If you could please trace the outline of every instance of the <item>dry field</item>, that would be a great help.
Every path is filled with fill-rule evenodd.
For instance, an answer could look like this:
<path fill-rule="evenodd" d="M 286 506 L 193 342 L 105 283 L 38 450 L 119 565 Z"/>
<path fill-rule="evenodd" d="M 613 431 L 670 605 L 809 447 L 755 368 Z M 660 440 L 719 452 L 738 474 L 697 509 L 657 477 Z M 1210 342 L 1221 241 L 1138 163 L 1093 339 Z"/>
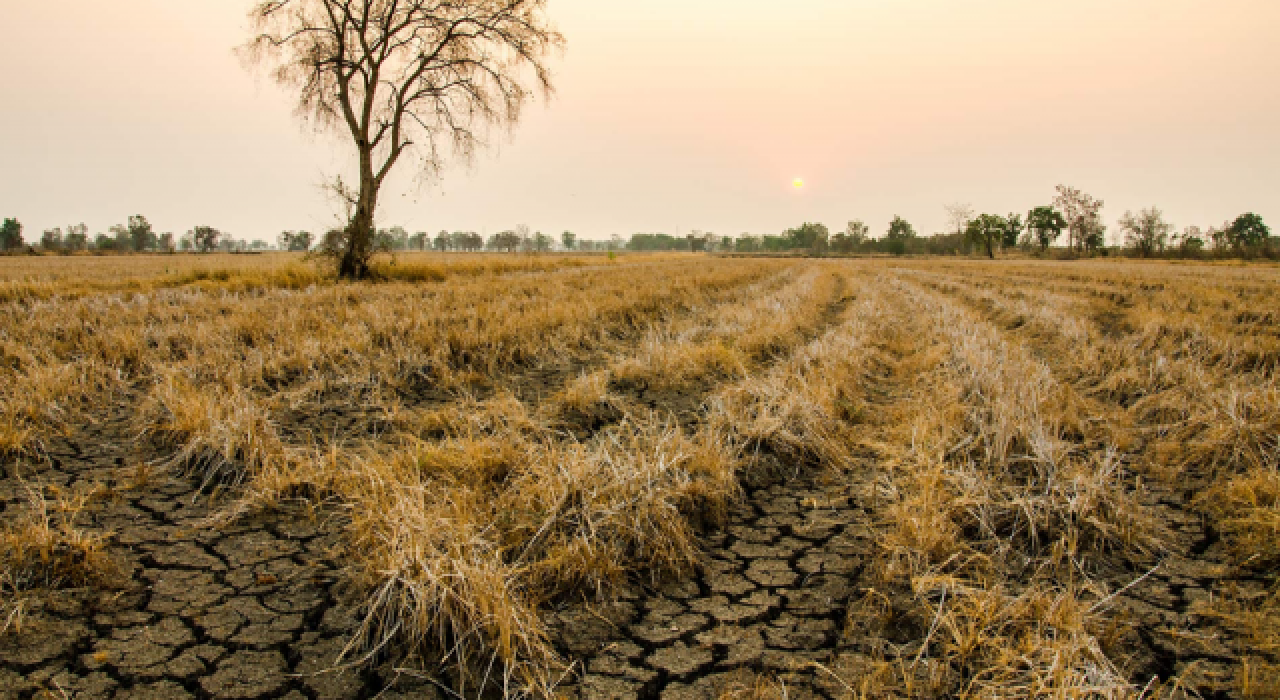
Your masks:
<path fill-rule="evenodd" d="M 695 256 L 401 256 L 377 284 L 335 284 L 297 257 L 0 258 L 0 698 L 395 698 L 406 697 L 879 698 L 1268 698 L 1280 696 L 1280 387 L 1280 267 L 1071 262 L 750 259 Z"/>

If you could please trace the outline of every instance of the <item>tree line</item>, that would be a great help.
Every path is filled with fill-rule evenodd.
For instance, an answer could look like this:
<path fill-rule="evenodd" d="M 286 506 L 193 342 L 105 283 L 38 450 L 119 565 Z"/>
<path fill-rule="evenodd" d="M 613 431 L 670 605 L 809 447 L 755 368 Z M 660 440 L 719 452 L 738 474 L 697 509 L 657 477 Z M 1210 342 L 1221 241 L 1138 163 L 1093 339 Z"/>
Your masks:
<path fill-rule="evenodd" d="M 1274 238 L 1261 216 L 1248 211 L 1227 222 L 1206 229 L 1191 224 L 1179 232 L 1157 207 L 1125 212 L 1118 221 L 1119 245 L 1107 245 L 1107 227 L 1102 218 L 1103 201 L 1072 187 L 1062 185 L 1048 204 L 1033 207 L 1025 213 L 977 213 L 967 204 L 947 205 L 948 230 L 923 237 L 903 218 L 895 215 L 883 237 L 874 237 L 865 223 L 859 220 L 850 221 L 845 230 L 832 235 L 823 224 L 808 223 L 777 235 L 754 236 L 746 233 L 736 239 L 708 235 L 705 248 L 742 253 L 769 253 L 908 254 L 935 255 L 981 254 L 993 258 L 999 253 L 1014 251 L 1034 255 L 1062 255 L 1077 256 L 1123 254 L 1138 257 L 1280 257 L 1280 239 Z"/>
<path fill-rule="evenodd" d="M 983 255 L 990 257 L 1014 250 L 1033 255 L 1100 255 L 1120 253 L 1141 257 L 1173 256 L 1184 257 L 1280 257 L 1280 243 L 1260 216 L 1250 211 L 1220 225 L 1205 229 L 1192 225 L 1178 231 L 1156 206 L 1125 214 L 1119 219 L 1120 245 L 1107 246 L 1107 228 L 1101 216 L 1103 202 L 1075 188 L 1059 185 L 1051 201 L 1022 213 L 976 213 L 968 204 L 947 205 L 947 231 L 922 237 L 906 219 L 896 215 L 883 235 L 877 238 L 862 220 L 850 221 L 844 230 L 834 234 L 822 223 L 806 223 L 778 234 L 726 236 L 695 230 L 681 237 L 663 233 L 635 233 L 625 241 L 616 234 L 606 241 L 585 240 L 566 230 L 556 238 L 522 225 L 486 237 L 472 231 L 409 232 L 401 226 L 375 230 L 368 251 L 505 252 L 596 251 L 749 253 Z M 156 232 L 145 216 L 135 215 L 90 239 L 84 223 L 44 231 L 36 245 L 26 246 L 21 223 L 9 217 L 0 228 L 0 251 L 23 250 L 64 253 L 86 251 L 128 253 L 139 252 L 232 252 L 269 250 L 274 247 L 259 239 L 248 244 L 209 226 L 197 226 L 182 235 Z M 340 259 L 350 248 L 351 227 L 331 229 L 318 237 L 307 231 L 284 231 L 277 237 L 274 250 L 316 252 Z"/>
<path fill-rule="evenodd" d="M 129 216 L 126 223 L 111 226 L 105 234 L 101 232 L 91 237 L 87 226 L 82 223 L 44 230 L 36 243 L 28 244 L 25 239 L 23 226 L 16 218 L 6 218 L 0 226 L 0 251 L 9 252 L 21 251 L 71 254 L 80 252 L 147 253 L 194 252 L 235 252 L 269 250 L 270 246 L 263 241 L 246 242 L 225 234 L 212 226 L 196 226 L 182 235 L 156 231 L 144 215 Z"/>

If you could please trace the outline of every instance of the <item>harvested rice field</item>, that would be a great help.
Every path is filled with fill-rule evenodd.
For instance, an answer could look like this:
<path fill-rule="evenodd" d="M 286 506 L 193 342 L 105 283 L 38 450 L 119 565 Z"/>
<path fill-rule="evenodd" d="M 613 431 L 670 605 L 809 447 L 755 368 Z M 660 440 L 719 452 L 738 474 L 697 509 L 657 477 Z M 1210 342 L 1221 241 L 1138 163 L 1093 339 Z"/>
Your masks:
<path fill-rule="evenodd" d="M 407 255 L 381 270 L 379 283 L 336 283 L 299 258 L 279 255 L 0 258 L 0 697 L 11 698 L 738 698 L 1272 698 L 1280 696 L 1280 305 L 1280 268 L 1265 265 L 648 256 Z"/>

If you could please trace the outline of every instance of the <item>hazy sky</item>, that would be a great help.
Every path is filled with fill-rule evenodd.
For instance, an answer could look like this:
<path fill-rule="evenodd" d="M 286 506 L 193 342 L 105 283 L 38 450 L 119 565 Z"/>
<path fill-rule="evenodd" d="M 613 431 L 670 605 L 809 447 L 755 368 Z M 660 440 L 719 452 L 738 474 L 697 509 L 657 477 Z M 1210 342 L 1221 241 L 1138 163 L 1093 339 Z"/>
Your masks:
<path fill-rule="evenodd" d="M 643 231 L 776 232 L 807 219 L 841 229 L 850 218 L 863 218 L 879 236 L 893 215 L 903 214 L 924 234 L 944 227 L 944 203 L 962 201 L 999 214 L 1048 202 L 1056 183 L 1069 183 L 1105 200 L 1109 222 L 1131 208 L 1159 205 L 1176 225 L 1214 225 L 1249 209 L 1280 226 L 1280 2 L 1273 0 L 684 0 L 551 0 L 551 14 L 569 43 L 556 65 L 558 94 L 549 104 L 532 104 L 521 126 L 468 168 L 451 168 L 439 182 L 420 188 L 404 177 L 383 194 L 379 226 L 495 232 L 522 222 L 547 233 L 570 229 L 589 239 Z M 247 0 L 0 0 L 0 215 L 22 219 L 30 242 L 46 227 L 84 221 L 94 233 L 142 212 L 162 231 L 182 232 L 197 224 L 210 224 L 241 238 L 270 240 L 282 229 L 323 229 L 336 219 L 318 183 L 347 168 L 352 150 L 338 138 L 308 132 L 292 115 L 292 96 L 242 66 L 232 50 L 245 39 Z M 809 183 L 801 193 L 790 187 L 795 176 Z"/>

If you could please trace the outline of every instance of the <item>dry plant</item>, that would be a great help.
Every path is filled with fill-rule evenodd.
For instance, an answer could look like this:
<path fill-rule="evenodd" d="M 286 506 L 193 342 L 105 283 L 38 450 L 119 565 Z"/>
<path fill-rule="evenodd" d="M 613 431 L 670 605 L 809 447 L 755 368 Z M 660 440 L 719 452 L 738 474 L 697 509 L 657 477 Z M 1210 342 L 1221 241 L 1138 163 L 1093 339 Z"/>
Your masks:
<path fill-rule="evenodd" d="M 502 686 L 549 694 L 558 674 L 538 608 L 542 602 L 577 591 L 600 597 L 640 562 L 657 576 L 690 571 L 697 549 L 693 518 L 721 518 L 736 490 L 730 457 L 714 442 L 686 435 L 656 415 L 614 426 L 589 444 L 556 442 L 552 430 L 529 430 L 534 421 L 519 402 L 507 400 L 479 408 L 489 418 L 472 421 L 471 414 L 459 414 L 448 439 L 438 443 L 409 437 L 399 449 L 385 455 L 370 453 L 345 466 L 339 489 L 353 508 L 352 543 L 358 577 L 375 592 L 366 604 L 367 615 L 350 649 L 365 653 L 392 645 L 433 648 L 458 665 L 478 687 L 494 681 L 485 670 L 499 674 Z"/>
<path fill-rule="evenodd" d="M 105 551 L 108 535 L 86 531 L 77 523 L 84 510 L 99 496 L 100 490 L 95 487 L 58 492 L 52 503 L 46 495 L 46 489 L 27 485 L 27 503 L 17 508 L 17 517 L 7 517 L 0 529 L 0 617 L 5 621 L 0 626 L 0 634 L 11 626 L 20 627 L 25 594 L 40 589 L 76 588 L 108 582 L 115 568 Z"/>

